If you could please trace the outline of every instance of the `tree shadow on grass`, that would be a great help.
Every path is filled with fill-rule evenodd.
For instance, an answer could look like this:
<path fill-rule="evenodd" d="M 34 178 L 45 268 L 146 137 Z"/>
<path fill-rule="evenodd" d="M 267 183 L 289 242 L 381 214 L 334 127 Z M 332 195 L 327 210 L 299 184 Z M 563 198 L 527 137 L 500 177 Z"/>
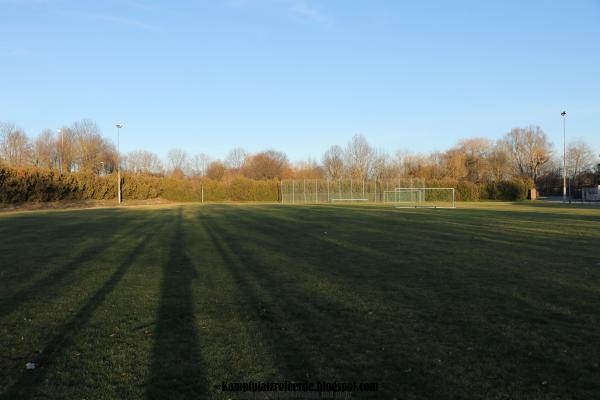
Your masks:
<path fill-rule="evenodd" d="M 63 326 L 63 328 L 53 337 L 35 359 L 31 360 L 39 366 L 36 370 L 30 371 L 23 371 L 20 377 L 2 396 L 4 398 L 15 398 L 24 399 L 32 397 L 36 389 L 43 381 L 49 369 L 58 356 L 63 352 L 65 348 L 72 344 L 72 339 L 90 320 L 96 311 L 121 280 L 135 260 L 145 247 L 149 239 L 146 235 L 134 249 L 121 263 L 116 270 L 97 292 L 93 295 L 73 318 Z"/>
<path fill-rule="evenodd" d="M 562 315 L 525 297 L 525 302 L 501 290 L 506 286 L 500 279 L 506 273 L 495 271 L 475 274 L 473 280 L 463 281 L 462 267 L 431 264 L 433 271 L 442 270 L 443 274 L 429 275 L 423 273 L 404 275 L 406 282 L 398 280 L 404 266 L 395 259 L 384 258 L 387 244 L 375 246 L 381 251 L 371 251 L 365 258 L 366 247 L 343 241 L 345 251 L 339 254 L 331 253 L 324 259 L 312 259 L 311 255 L 322 250 L 320 243 L 327 243 L 326 237 L 317 233 L 319 225 L 304 222 L 310 217 L 301 218 L 299 214 L 295 234 L 290 235 L 289 222 L 272 215 L 246 210 L 235 215 L 235 219 L 222 218 L 218 228 L 234 254 L 242 260 L 251 274 L 255 274 L 266 289 L 287 285 L 287 290 L 281 292 L 279 300 L 283 307 L 290 309 L 297 307 L 317 310 L 309 317 L 321 319 L 319 311 L 330 319 L 341 321 L 340 326 L 351 327 L 354 332 L 338 344 L 339 353 L 351 361 L 352 339 L 368 348 L 371 342 L 384 343 L 387 350 L 382 356 L 374 352 L 368 361 L 395 390 L 405 390 L 432 398 L 447 397 L 451 390 L 461 390 L 461 375 L 469 375 L 472 393 L 484 393 L 488 389 L 500 394 L 512 390 L 525 393 L 540 381 L 539 375 L 547 374 L 556 382 L 567 388 L 572 377 L 550 363 L 531 361 L 526 355 L 541 339 L 554 345 L 569 346 L 569 342 L 547 330 L 549 325 L 575 337 L 578 328 L 591 326 L 579 318 L 579 325 L 573 325 L 577 320 L 568 314 Z M 375 274 L 401 286 L 408 285 L 420 288 L 425 296 L 405 297 L 394 294 L 390 299 L 390 304 L 408 309 L 411 313 L 387 314 L 398 319 L 376 321 L 377 316 L 343 320 L 344 311 L 330 296 L 322 296 L 315 290 L 308 293 L 301 284 L 296 287 L 288 276 L 293 275 L 299 283 L 306 272 L 323 277 L 324 283 L 337 277 L 330 272 L 338 272 L 341 280 L 356 288 L 338 265 L 359 267 L 373 265 L 370 261 L 383 265 L 398 267 L 398 276 L 394 277 L 393 269 L 389 268 L 390 274 L 383 274 L 381 267 L 372 270 Z M 279 254 L 286 254 L 290 260 L 306 260 L 296 266 L 267 269 L 271 262 L 263 254 Z M 481 366 L 486 373 L 500 375 L 510 383 L 497 382 L 491 385 L 470 369 L 471 364 Z M 511 363 L 533 365 L 531 369 L 517 378 L 513 372 L 501 370 Z M 393 364 L 400 365 L 407 362 L 415 369 L 408 375 L 392 368 Z M 324 351 L 334 343 L 324 336 L 313 341 Z M 426 358 L 453 361 L 446 366 L 429 365 Z M 418 346 L 419 342 L 428 344 L 427 353 L 412 352 L 409 348 Z M 480 284 L 486 285 L 484 278 L 489 279 L 490 287 L 499 291 L 483 293 Z M 500 352 L 509 361 L 489 363 Z M 475 352 L 463 350 L 466 345 L 480 349 Z M 563 356 L 563 365 L 577 364 Z M 347 371 L 349 367 L 339 363 L 338 371 Z M 331 356 L 329 364 L 336 365 L 336 359 Z M 580 387 L 581 393 L 588 393 L 589 389 Z M 337 231 L 351 226 L 336 226 Z M 463 235 L 459 230 L 454 230 L 453 235 Z M 406 332 L 409 336 L 402 336 L 395 332 Z M 286 256 L 277 260 L 285 264 Z M 585 374 L 586 379 L 591 379 L 592 374 Z M 541 295 L 533 290 L 534 298 Z M 337 333 L 331 329 L 331 338 Z M 574 344 L 569 350 L 578 350 Z M 531 284 L 525 281 L 518 285 Z M 591 307 L 588 314 L 593 315 Z"/>
<path fill-rule="evenodd" d="M 185 253 L 185 247 L 182 223 L 182 210 L 179 209 L 174 234 L 172 238 L 168 262 L 163 268 L 163 279 L 161 291 L 161 301 L 159 309 L 150 376 L 146 393 L 147 399 L 199 399 L 207 397 L 207 384 L 200 352 L 198 346 L 198 338 L 194 308 L 192 288 L 192 283 L 198 276 L 192 262 Z"/>
<path fill-rule="evenodd" d="M 66 263 L 54 269 L 44 276 L 18 292 L 7 298 L 3 298 L 0 304 L 0 317 L 9 314 L 33 298 L 40 302 L 40 296 L 45 302 L 52 298 L 52 294 L 58 294 L 58 290 L 54 291 L 50 288 L 60 285 L 62 281 L 75 271 L 81 264 L 86 262 L 110 248 L 114 244 L 115 240 L 100 240 L 97 245 L 84 249 L 77 257 Z M 133 228 L 123 231 L 116 232 L 113 238 L 119 235 L 126 237 L 131 233 L 141 230 L 138 223 Z"/>
<path fill-rule="evenodd" d="M 208 218 L 202 218 L 202 223 L 210 239 L 237 283 L 238 303 L 250 306 L 250 318 L 260 321 L 262 340 L 269 346 L 273 360 L 283 379 L 293 381 L 369 381 L 380 382 L 384 385 L 379 393 L 361 393 L 358 398 L 370 398 L 390 394 L 393 389 L 390 383 L 401 380 L 408 386 L 422 387 L 427 385 L 425 376 L 413 376 L 409 383 L 399 371 L 400 360 L 414 366 L 417 362 L 407 350 L 402 351 L 402 359 L 397 353 L 382 350 L 398 339 L 397 333 L 387 329 L 384 334 L 375 318 L 359 314 L 353 308 L 336 303 L 317 291 L 310 293 L 303 291 L 295 281 L 298 275 L 282 273 L 286 268 L 273 265 L 259 255 L 260 248 L 249 248 L 241 243 L 260 243 L 261 239 L 254 239 L 225 228 L 221 218 L 216 224 Z M 279 249 L 261 249 L 270 254 L 288 250 L 284 247 Z M 381 369 L 375 375 L 373 366 Z M 283 238 L 272 239 L 279 242 Z"/>
<path fill-rule="evenodd" d="M 307 380 L 307 372 L 315 371 L 304 348 L 286 331 L 293 327 L 286 323 L 295 315 L 289 315 L 290 312 L 301 312 L 301 309 L 286 309 L 274 298 L 270 294 L 268 289 L 260 286 L 253 288 L 254 277 L 248 272 L 259 265 L 248 265 L 256 261 L 248 257 L 242 260 L 234 256 L 235 253 L 233 247 L 226 248 L 226 241 L 206 218 L 201 218 L 200 220 L 214 247 L 218 252 L 237 285 L 238 298 L 236 302 L 249 308 L 249 317 L 254 320 L 260 321 L 263 329 L 263 339 L 270 347 L 278 369 L 287 380 Z"/>

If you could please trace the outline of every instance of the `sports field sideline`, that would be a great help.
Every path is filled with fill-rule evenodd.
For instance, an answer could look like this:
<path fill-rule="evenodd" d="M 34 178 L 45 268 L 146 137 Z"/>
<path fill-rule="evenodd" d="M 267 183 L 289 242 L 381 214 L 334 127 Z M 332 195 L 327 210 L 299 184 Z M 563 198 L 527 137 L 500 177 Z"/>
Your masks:
<path fill-rule="evenodd" d="M 303 206 L 214 204 L 13 213 L 0 213 L 0 398 L 237 398 L 221 391 L 221 382 L 272 381 L 377 382 L 378 393 L 355 393 L 353 398 L 473 398 L 594 399 L 600 394 L 600 207 L 533 204 L 485 203 L 460 205 L 457 209 L 402 209 L 364 205 Z M 26 371 L 27 362 L 36 362 L 36 369 Z"/>

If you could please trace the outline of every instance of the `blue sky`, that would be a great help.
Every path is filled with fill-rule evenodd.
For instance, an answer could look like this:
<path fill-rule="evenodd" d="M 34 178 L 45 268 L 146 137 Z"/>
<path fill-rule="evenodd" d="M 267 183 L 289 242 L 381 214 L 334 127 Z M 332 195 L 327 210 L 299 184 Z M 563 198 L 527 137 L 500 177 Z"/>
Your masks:
<path fill-rule="evenodd" d="M 318 158 L 331 144 L 345 144 L 352 135 L 362 133 L 374 147 L 391 151 L 401 148 L 419 152 L 447 149 L 463 137 L 481 136 L 497 139 L 513 127 L 539 123 L 557 145 L 562 145 L 561 109 L 568 111 L 567 135 L 584 139 L 600 153 L 600 1 L 500 1 L 232 0 L 180 1 L 120 0 L 98 1 L 38 0 L 0 0 L 0 120 L 12 120 L 33 136 L 46 127 L 57 128 L 82 118 L 96 119 L 107 136 L 115 137 L 114 122 L 123 121 L 121 151 L 144 148 L 164 156 L 170 148 L 180 147 L 192 154 L 204 152 L 220 158 L 237 145 L 253 152 L 269 148 L 285 151 L 291 159 Z"/>

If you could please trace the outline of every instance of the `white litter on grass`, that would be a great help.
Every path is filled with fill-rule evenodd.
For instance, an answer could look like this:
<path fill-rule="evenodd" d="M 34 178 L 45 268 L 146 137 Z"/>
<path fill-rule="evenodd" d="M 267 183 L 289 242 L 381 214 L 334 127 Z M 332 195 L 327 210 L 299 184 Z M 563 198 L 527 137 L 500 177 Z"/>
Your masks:
<path fill-rule="evenodd" d="M 29 363 L 26 363 L 26 369 L 28 370 L 32 370 L 36 368 L 36 363 L 31 362 L 27 362 Z"/>

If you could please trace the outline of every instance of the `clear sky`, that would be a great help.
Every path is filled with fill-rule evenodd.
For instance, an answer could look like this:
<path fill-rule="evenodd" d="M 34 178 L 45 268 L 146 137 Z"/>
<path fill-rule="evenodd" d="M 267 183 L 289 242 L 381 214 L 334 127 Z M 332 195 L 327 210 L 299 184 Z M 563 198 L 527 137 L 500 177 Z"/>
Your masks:
<path fill-rule="evenodd" d="M 46 127 L 57 128 L 82 118 L 96 119 L 106 136 L 115 137 L 114 122 L 123 122 L 121 151 L 144 148 L 164 156 L 169 148 L 180 147 L 192 154 L 203 152 L 222 158 L 231 147 L 240 146 L 251 152 L 271 148 L 286 152 L 292 161 L 310 157 L 318 159 L 331 144 L 345 144 L 356 132 L 364 135 L 374 147 L 394 151 L 399 148 L 422 152 L 447 149 L 461 138 L 475 136 L 498 138 L 513 127 L 539 123 L 557 145 L 562 146 L 561 110 L 568 110 L 567 135 L 584 139 L 600 153 L 600 0 L 522 1 L 246 0 L 167 1 L 135 0 L 80 1 L 60 0 L 0 0 L 0 120 L 12 120 L 34 136 Z"/>

